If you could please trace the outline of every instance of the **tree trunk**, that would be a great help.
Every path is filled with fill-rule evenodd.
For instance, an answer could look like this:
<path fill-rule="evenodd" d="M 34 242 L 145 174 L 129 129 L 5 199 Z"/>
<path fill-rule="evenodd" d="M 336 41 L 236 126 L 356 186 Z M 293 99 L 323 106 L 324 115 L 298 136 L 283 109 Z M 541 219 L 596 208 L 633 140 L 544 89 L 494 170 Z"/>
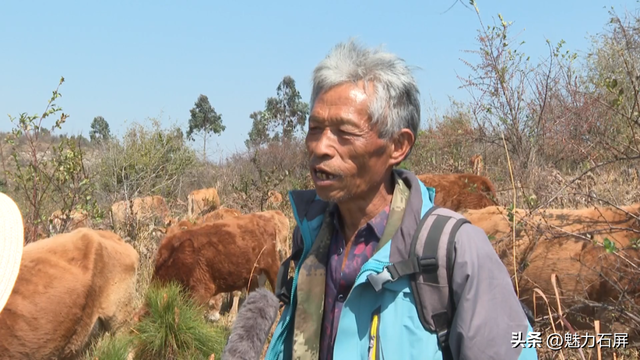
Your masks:
<path fill-rule="evenodd" d="M 207 137 L 207 133 L 205 131 L 203 138 L 203 161 L 205 162 L 207 161 L 206 148 Z"/>

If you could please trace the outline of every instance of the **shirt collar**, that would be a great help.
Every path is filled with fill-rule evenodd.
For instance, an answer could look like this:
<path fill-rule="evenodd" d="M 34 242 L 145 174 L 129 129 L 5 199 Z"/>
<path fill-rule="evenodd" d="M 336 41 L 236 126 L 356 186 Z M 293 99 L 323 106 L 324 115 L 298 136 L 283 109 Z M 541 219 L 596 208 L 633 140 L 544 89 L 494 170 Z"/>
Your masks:
<path fill-rule="evenodd" d="M 371 229 L 379 240 L 384 232 L 390 209 L 390 203 L 385 208 L 380 211 L 376 216 L 371 219 L 362 227 L 356 232 L 359 233 L 367 228 Z M 329 213 L 333 220 L 336 230 L 340 231 L 340 225 L 341 221 L 340 216 L 340 211 L 336 203 L 334 203 Z"/>

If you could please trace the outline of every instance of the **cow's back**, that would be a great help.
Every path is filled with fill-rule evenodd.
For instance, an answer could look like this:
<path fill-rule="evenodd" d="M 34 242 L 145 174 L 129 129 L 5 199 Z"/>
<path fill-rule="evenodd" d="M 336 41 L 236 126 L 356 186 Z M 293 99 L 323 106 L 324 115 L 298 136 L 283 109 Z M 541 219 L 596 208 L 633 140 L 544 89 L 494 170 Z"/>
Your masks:
<path fill-rule="evenodd" d="M 106 328 L 117 329 L 127 321 L 133 309 L 133 301 L 135 297 L 135 279 L 138 263 L 138 253 L 112 232 L 81 228 L 72 232 L 58 235 L 27 245 L 24 249 L 19 275 L 6 307 L 0 314 L 0 354 L 12 359 L 75 358 L 85 349 L 91 337 L 98 335 Z"/>
<path fill-rule="evenodd" d="M 290 229 L 290 224 L 289 219 L 285 216 L 283 212 L 279 210 L 269 210 L 265 211 L 256 213 L 254 213 L 260 216 L 264 216 L 268 221 L 272 222 L 275 227 L 276 233 L 276 246 L 280 262 L 284 261 L 284 259 L 288 256 L 289 250 L 292 247 L 288 243 L 288 237 Z"/>
<path fill-rule="evenodd" d="M 187 212 L 189 217 L 200 216 L 202 211 L 210 209 L 213 210 L 217 209 L 220 205 L 220 199 L 216 188 L 205 188 L 201 189 L 195 190 L 188 194 L 187 202 L 188 206 Z"/>
<path fill-rule="evenodd" d="M 229 208 L 220 208 L 206 214 L 201 218 L 200 223 L 209 223 L 227 218 L 232 217 L 239 216 L 243 214 L 240 210 Z"/>
<path fill-rule="evenodd" d="M 181 220 L 179 221 L 175 224 L 168 227 L 167 227 L 165 236 L 168 236 L 187 229 L 193 228 L 193 227 L 197 225 L 195 224 L 189 220 L 184 219 L 186 220 Z"/>
<path fill-rule="evenodd" d="M 89 216 L 87 212 L 83 210 L 78 211 L 74 209 L 66 214 L 60 210 L 56 210 L 49 218 L 50 228 L 50 232 L 53 234 L 57 234 L 63 232 L 69 232 L 82 227 L 91 227 Z"/>
<path fill-rule="evenodd" d="M 532 293 L 534 288 L 540 288 L 552 302 L 555 292 L 555 287 L 551 277 L 554 273 L 558 278 L 557 286 L 563 298 L 562 303 L 568 307 L 575 305 L 576 298 L 585 297 L 593 301 L 614 302 L 620 294 L 605 278 L 617 280 L 619 286 L 626 289 L 627 295 L 634 299 L 639 299 L 640 286 L 634 279 L 635 267 L 612 254 L 607 254 L 603 246 L 592 244 L 596 242 L 601 244 L 607 239 L 614 243 L 624 257 L 634 264 L 640 263 L 640 252 L 632 247 L 631 243 L 637 236 L 638 226 L 635 219 L 625 213 L 640 214 L 640 204 L 630 206 L 620 207 L 623 211 L 610 207 L 574 209 L 543 209 L 529 215 L 522 209 L 512 210 L 497 206 L 463 212 L 464 216 L 473 224 L 483 229 L 490 238 L 494 248 L 511 274 L 513 274 L 513 265 L 512 214 L 515 214 L 516 228 L 516 247 L 517 263 L 526 262 L 526 267 L 519 278 L 519 288 L 521 296 L 526 305 L 533 309 Z M 538 305 L 544 305 L 540 297 Z M 571 234 L 583 234 L 578 237 Z M 636 300 L 636 305 L 640 305 L 640 301 Z"/>
<path fill-rule="evenodd" d="M 421 174 L 416 177 L 427 186 L 435 189 L 436 196 L 434 200 L 435 205 L 447 208 L 457 212 L 467 209 L 481 209 L 495 204 L 491 197 L 496 198 L 495 187 L 489 179 L 485 177 L 472 174 Z"/>
<path fill-rule="evenodd" d="M 160 196 L 155 195 L 153 196 L 149 196 L 133 199 L 133 210 L 137 219 L 147 219 L 157 217 L 165 221 L 169 219 L 170 211 L 164 198 Z"/>
<path fill-rule="evenodd" d="M 124 223 L 127 217 L 129 211 L 128 207 L 130 203 L 124 200 L 123 201 L 119 201 L 112 204 L 111 209 L 111 215 L 112 225 L 115 226 Z M 129 216 L 133 216 L 131 213 Z"/>

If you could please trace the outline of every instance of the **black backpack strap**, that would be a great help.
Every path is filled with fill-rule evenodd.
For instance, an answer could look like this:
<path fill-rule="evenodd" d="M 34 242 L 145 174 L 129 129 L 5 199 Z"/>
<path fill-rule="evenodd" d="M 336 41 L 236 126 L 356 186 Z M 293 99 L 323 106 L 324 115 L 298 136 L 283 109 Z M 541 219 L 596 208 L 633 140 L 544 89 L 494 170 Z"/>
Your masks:
<path fill-rule="evenodd" d="M 455 259 L 455 241 L 459 228 L 463 225 L 470 222 L 464 218 L 459 218 L 453 225 L 449 233 L 446 250 L 446 264 L 449 306 L 446 311 L 440 313 L 443 318 L 441 322 L 436 323 L 439 337 L 440 348 L 443 355 L 443 360 L 454 359 L 449 345 L 449 332 L 456 309 L 454 298 L 452 282 L 453 274 L 453 266 Z M 440 314 L 434 314 L 434 322 L 436 322 L 435 317 Z"/>
<path fill-rule="evenodd" d="M 293 253 L 282 262 L 278 272 L 276 283 L 275 295 L 284 305 L 288 305 L 290 301 L 291 297 L 291 293 L 293 284 L 293 278 L 289 276 L 289 272 L 291 261 L 299 261 L 301 257 L 303 251 L 302 247 Z"/>
<path fill-rule="evenodd" d="M 449 332 L 456 309 L 453 293 L 452 279 L 455 256 L 455 241 L 457 233 L 461 226 L 470 222 L 459 214 L 444 208 L 438 208 L 428 215 L 433 219 L 428 228 L 423 228 L 429 219 L 424 219 L 424 224 L 417 229 L 412 245 L 412 252 L 417 254 L 420 248 L 420 238 L 426 230 L 426 235 L 422 249 L 422 258 L 436 259 L 436 264 L 432 272 L 421 276 L 415 274 L 412 283 L 413 292 L 418 295 L 416 300 L 419 317 L 424 328 L 436 332 L 440 349 L 445 360 L 453 358 L 449 344 Z M 444 276 L 440 276 L 438 270 L 445 272 Z"/>

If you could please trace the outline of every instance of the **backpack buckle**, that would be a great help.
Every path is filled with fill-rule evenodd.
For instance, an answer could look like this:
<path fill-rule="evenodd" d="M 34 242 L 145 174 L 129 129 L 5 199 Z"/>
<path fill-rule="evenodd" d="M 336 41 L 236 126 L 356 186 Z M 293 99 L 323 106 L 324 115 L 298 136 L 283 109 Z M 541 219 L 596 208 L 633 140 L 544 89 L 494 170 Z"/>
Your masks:
<path fill-rule="evenodd" d="M 437 336 L 441 352 L 443 352 L 443 353 L 448 350 L 449 344 L 448 339 L 448 335 L 449 331 L 447 330 L 444 330 L 437 332 Z"/>
<path fill-rule="evenodd" d="M 293 282 L 293 278 L 288 278 L 286 284 L 282 287 L 276 291 L 276 297 L 281 301 L 283 305 L 289 305 L 291 299 L 291 295 L 290 293 L 292 289 Z"/>
<path fill-rule="evenodd" d="M 449 345 L 449 334 L 450 320 L 449 314 L 445 311 L 440 312 L 432 315 L 432 319 L 435 329 L 434 329 L 437 334 L 438 340 L 441 350 L 444 354 Z"/>
<path fill-rule="evenodd" d="M 383 269 L 383 271 L 377 274 L 374 273 L 367 276 L 367 278 L 377 293 L 381 290 L 384 284 L 395 281 L 395 280 L 391 274 L 388 270 L 386 266 Z"/>

